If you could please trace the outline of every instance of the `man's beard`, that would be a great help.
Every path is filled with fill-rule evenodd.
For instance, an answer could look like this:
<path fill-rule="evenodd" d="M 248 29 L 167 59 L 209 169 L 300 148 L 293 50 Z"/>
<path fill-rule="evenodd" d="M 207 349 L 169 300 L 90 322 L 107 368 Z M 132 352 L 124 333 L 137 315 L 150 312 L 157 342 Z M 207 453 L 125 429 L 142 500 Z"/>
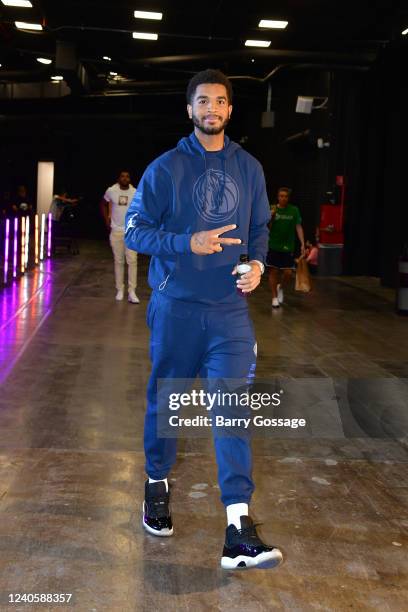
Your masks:
<path fill-rule="evenodd" d="M 224 130 L 227 125 L 229 121 L 228 117 L 218 126 L 206 126 L 205 122 L 205 118 L 200 120 L 197 116 L 193 114 L 192 119 L 194 126 L 198 128 L 202 133 L 209 135 L 218 135 Z"/>

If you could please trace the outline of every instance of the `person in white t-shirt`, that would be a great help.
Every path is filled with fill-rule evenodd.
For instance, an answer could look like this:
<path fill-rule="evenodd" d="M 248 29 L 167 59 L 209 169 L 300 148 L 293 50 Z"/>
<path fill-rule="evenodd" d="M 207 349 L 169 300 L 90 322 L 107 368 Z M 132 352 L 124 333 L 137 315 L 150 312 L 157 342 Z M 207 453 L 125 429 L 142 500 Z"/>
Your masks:
<path fill-rule="evenodd" d="M 129 171 L 121 171 L 118 178 L 118 182 L 107 189 L 100 204 L 101 211 L 106 225 L 110 233 L 110 242 L 114 257 L 115 280 L 117 293 L 116 294 L 116 300 L 120 301 L 124 299 L 125 257 L 128 265 L 128 301 L 134 304 L 139 303 L 139 299 L 136 294 L 137 280 L 137 253 L 125 247 L 124 239 L 125 225 L 125 216 L 136 191 L 131 182 Z"/>

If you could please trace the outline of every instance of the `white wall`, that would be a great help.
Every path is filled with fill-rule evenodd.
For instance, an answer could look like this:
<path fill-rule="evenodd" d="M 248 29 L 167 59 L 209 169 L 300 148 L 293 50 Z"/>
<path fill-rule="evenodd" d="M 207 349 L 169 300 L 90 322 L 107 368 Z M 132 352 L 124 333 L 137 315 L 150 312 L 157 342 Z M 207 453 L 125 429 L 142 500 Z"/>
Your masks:
<path fill-rule="evenodd" d="M 37 184 L 37 211 L 40 216 L 43 213 L 48 213 L 52 202 L 54 186 L 54 161 L 38 161 Z"/>

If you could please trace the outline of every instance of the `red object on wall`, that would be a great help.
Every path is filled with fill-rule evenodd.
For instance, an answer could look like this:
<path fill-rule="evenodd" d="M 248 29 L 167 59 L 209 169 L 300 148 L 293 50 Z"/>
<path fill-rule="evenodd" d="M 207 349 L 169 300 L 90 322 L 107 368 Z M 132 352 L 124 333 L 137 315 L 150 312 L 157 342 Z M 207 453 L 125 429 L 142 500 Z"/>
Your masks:
<path fill-rule="evenodd" d="M 340 201 L 339 203 L 341 207 L 340 220 L 340 228 L 342 231 L 343 227 L 344 212 L 345 194 L 345 181 L 344 176 L 339 175 L 337 176 L 336 177 L 336 184 L 340 189 Z"/>
<path fill-rule="evenodd" d="M 344 244 L 344 234 L 342 226 L 343 214 L 343 205 L 323 204 L 320 209 L 319 240 L 320 243 L 325 244 Z"/>
<path fill-rule="evenodd" d="M 321 205 L 320 213 L 319 234 L 319 242 L 323 244 L 344 244 L 344 235 L 343 226 L 344 214 L 345 192 L 345 177 L 337 174 L 336 179 L 336 185 L 339 189 L 339 193 L 337 199 L 338 204 L 325 204 Z"/>

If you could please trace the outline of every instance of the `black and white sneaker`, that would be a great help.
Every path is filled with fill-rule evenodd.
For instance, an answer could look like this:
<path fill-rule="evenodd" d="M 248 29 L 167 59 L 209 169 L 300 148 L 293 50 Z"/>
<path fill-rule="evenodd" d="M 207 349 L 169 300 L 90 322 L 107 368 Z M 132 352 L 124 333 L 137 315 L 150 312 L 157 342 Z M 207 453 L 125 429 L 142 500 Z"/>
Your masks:
<path fill-rule="evenodd" d="M 166 485 L 162 481 L 151 483 L 147 480 L 145 483 L 145 499 L 143 503 L 143 527 L 151 534 L 158 536 L 171 536 L 173 533 L 173 526 L 169 507 L 170 493 L 166 491 Z"/>
<path fill-rule="evenodd" d="M 278 548 L 265 545 L 258 536 L 256 530 L 256 526 L 249 516 L 240 516 L 241 528 L 238 530 L 235 525 L 229 525 L 226 531 L 226 536 L 221 563 L 222 569 L 246 569 L 255 567 L 260 568 L 270 568 L 278 565 L 283 561 L 283 556 L 281 552 Z"/>

